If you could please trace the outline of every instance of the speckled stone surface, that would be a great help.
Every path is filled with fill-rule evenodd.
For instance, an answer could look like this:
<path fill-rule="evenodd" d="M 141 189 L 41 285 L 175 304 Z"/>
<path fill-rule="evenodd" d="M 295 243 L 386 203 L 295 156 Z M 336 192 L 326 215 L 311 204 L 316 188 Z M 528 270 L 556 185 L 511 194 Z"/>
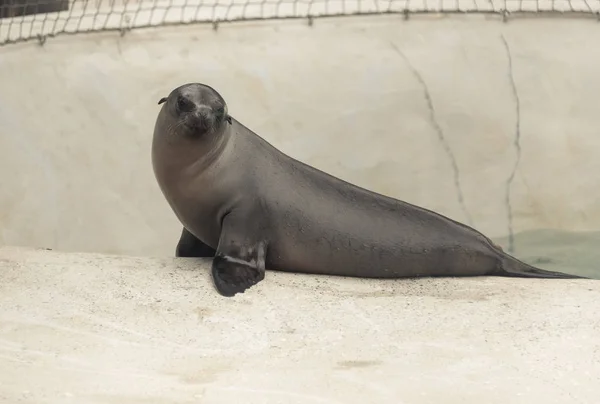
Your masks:
<path fill-rule="evenodd" d="M 600 280 L 530 280 L 486 277 L 469 279 L 365 280 L 268 272 L 265 281 L 232 299 L 218 296 L 211 283 L 208 260 L 125 257 L 0 247 L 0 403 L 158 403 L 162 404 L 201 403 L 499 403 L 595 403 L 600 395 Z"/>

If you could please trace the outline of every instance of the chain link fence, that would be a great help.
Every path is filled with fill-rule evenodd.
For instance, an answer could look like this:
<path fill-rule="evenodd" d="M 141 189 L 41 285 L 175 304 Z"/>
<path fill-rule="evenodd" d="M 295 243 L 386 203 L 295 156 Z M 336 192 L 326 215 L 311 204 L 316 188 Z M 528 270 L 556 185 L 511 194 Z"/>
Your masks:
<path fill-rule="evenodd" d="M 326 16 L 361 15 L 402 13 L 407 17 L 413 14 L 438 13 L 462 13 L 496 14 L 505 18 L 517 14 L 547 15 L 552 14 L 600 18 L 600 0 L 0 0 L 0 45 L 36 40 L 43 44 L 47 38 L 62 34 L 74 34 L 83 32 L 118 31 L 123 35 L 129 30 L 154 26 L 199 23 L 212 23 L 216 30 L 220 22 L 269 19 L 307 18 L 310 24 L 315 17 Z"/>

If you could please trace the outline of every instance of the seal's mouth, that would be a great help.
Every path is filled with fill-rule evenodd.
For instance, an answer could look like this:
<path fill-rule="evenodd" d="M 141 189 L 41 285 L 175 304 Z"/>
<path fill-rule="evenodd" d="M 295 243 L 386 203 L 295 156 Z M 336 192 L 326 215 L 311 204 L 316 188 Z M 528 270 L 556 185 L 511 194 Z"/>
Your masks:
<path fill-rule="evenodd" d="M 201 135 L 213 129 L 217 121 L 215 114 L 209 106 L 194 106 L 192 107 L 188 106 L 184 109 L 178 109 L 179 116 L 185 126 L 195 135 Z"/>
<path fill-rule="evenodd" d="M 191 113 L 184 117 L 184 126 L 190 130 L 194 135 L 199 136 L 204 134 L 210 131 L 214 128 L 214 118 L 212 115 L 204 114 L 197 114 Z"/>
<path fill-rule="evenodd" d="M 230 122 L 226 111 L 224 107 L 219 107 L 214 110 L 208 106 L 197 106 L 194 110 L 187 112 L 180 112 L 179 114 L 183 121 L 183 124 L 196 135 L 201 135 L 215 130 L 226 120 Z"/>

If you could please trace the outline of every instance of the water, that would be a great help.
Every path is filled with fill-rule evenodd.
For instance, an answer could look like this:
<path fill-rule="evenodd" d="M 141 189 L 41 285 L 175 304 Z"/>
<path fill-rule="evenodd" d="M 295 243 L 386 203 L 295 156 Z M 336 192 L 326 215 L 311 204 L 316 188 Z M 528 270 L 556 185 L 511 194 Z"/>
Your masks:
<path fill-rule="evenodd" d="M 534 230 L 515 234 L 515 250 L 512 255 L 525 262 L 539 268 L 588 277 L 600 280 L 600 231 L 588 232 L 573 232 L 557 230 Z M 507 251 L 508 237 L 493 239 Z"/>

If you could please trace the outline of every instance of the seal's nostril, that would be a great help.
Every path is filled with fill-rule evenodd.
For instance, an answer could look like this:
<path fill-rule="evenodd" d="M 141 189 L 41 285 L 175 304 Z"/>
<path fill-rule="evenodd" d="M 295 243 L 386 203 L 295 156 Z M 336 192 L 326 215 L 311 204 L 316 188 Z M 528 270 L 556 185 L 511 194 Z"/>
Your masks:
<path fill-rule="evenodd" d="M 195 106 L 195 104 L 187 98 L 183 96 L 179 96 L 177 100 L 177 107 L 180 112 L 190 112 L 194 110 Z"/>

